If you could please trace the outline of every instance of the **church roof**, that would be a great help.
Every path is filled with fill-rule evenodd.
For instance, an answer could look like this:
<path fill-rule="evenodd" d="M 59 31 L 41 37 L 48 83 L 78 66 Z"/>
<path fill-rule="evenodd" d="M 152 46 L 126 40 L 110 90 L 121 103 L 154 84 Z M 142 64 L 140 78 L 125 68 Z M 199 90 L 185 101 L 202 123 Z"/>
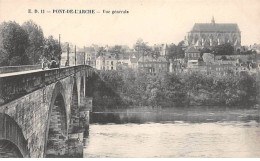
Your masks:
<path fill-rule="evenodd" d="M 191 31 L 192 32 L 240 32 L 239 28 L 237 24 L 221 23 L 195 23 Z"/>

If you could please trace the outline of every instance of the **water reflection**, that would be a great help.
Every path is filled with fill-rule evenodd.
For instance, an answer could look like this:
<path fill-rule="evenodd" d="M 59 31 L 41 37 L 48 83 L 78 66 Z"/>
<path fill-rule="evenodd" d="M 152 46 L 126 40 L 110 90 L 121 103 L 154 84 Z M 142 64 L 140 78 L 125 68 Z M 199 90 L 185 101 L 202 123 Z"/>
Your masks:
<path fill-rule="evenodd" d="M 84 157 L 111 157 L 115 158 L 120 157 L 203 157 L 260 157 L 260 140 L 259 115 L 258 110 L 242 110 L 229 110 L 179 111 L 174 113 L 170 111 L 157 113 L 145 112 L 141 113 L 137 112 L 105 113 L 93 113 L 92 118 L 93 123 L 90 127 L 90 131 L 89 138 L 84 141 Z"/>
<path fill-rule="evenodd" d="M 259 123 L 252 121 L 245 123 L 238 122 L 194 123 L 179 122 L 165 123 L 156 123 L 134 124 L 95 124 L 90 126 L 90 135 L 84 150 L 84 157 L 260 157 L 260 148 L 259 141 L 260 132 Z"/>

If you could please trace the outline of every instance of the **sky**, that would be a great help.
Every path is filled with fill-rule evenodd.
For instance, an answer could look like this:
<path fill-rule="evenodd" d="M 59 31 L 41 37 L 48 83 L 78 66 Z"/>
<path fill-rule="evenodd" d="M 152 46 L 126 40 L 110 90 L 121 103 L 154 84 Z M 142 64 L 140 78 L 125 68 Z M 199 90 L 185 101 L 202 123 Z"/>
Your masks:
<path fill-rule="evenodd" d="M 210 23 L 213 15 L 217 23 L 237 23 L 241 31 L 242 37 L 242 45 L 248 45 L 256 43 L 260 44 L 260 0 L 0 0 L 0 22 L 7 21 L 15 21 L 21 25 L 23 23 L 28 20 L 32 20 L 42 27 L 45 37 L 52 35 L 57 39 L 61 33 L 61 42 L 70 42 L 78 46 L 90 46 L 91 44 L 106 45 L 129 45 L 131 48 L 135 42 L 140 38 L 149 43 L 149 45 L 165 43 L 177 43 L 183 40 L 185 35 L 189 32 L 195 23 Z M 52 12 L 59 9 L 86 10 L 95 10 L 95 14 L 83 14 L 53 13 Z M 128 10 L 129 14 L 110 14 L 114 10 L 123 11 Z M 43 14 L 39 13 L 27 13 L 30 8 L 32 12 L 36 9 L 46 11 Z M 104 14 L 103 10 L 112 11 L 108 14 Z M 51 13 L 45 13 L 50 10 Z"/>

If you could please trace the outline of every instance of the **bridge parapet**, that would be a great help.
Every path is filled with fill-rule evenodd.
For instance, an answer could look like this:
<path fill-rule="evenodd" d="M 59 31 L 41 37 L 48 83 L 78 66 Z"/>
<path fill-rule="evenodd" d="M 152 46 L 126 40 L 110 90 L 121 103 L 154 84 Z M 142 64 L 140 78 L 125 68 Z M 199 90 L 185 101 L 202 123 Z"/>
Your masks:
<path fill-rule="evenodd" d="M 91 71 L 93 70 L 93 68 L 89 66 L 85 65 L 77 65 L 79 66 L 75 66 L 59 68 L 43 70 L 29 71 L 23 72 L 19 72 L 4 74 L 0 74 L 0 106 L 29 93 L 36 90 L 44 87 L 45 86 L 58 81 L 69 76 L 74 74 L 82 70 Z"/>
<path fill-rule="evenodd" d="M 25 71 L 34 70 L 41 69 L 41 65 L 40 64 L 38 65 L 30 65 L 14 66 L 8 66 L 0 67 L 0 73 L 7 73 L 16 72 Z"/>

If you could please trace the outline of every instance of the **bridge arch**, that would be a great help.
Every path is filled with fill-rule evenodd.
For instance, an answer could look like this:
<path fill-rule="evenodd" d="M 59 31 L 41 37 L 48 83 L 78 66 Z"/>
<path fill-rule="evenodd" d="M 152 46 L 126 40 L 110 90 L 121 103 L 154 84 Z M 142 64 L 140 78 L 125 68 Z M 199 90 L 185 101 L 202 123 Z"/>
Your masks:
<path fill-rule="evenodd" d="M 29 157 L 28 144 L 23 134 L 21 129 L 14 119 L 7 115 L 8 114 L 0 113 L 0 158 L 6 157 L 10 157 L 14 158 L 19 157 L 17 158 L 25 157 Z"/>
<path fill-rule="evenodd" d="M 14 143 L 9 140 L 0 140 L 0 158 L 23 158 L 23 156 L 19 148 Z"/>
<path fill-rule="evenodd" d="M 79 98 L 78 93 L 76 80 L 75 80 L 72 87 L 71 106 L 70 104 L 71 113 L 70 118 L 69 133 L 74 133 L 78 130 L 79 124 Z"/>
<path fill-rule="evenodd" d="M 67 118 L 66 108 L 65 101 L 65 93 L 62 85 L 59 81 L 55 86 L 52 96 L 51 102 L 48 115 L 48 122 L 46 132 L 45 145 L 45 149 L 44 153 L 45 157 L 48 157 L 61 156 L 66 154 L 66 143 L 68 135 Z"/>

